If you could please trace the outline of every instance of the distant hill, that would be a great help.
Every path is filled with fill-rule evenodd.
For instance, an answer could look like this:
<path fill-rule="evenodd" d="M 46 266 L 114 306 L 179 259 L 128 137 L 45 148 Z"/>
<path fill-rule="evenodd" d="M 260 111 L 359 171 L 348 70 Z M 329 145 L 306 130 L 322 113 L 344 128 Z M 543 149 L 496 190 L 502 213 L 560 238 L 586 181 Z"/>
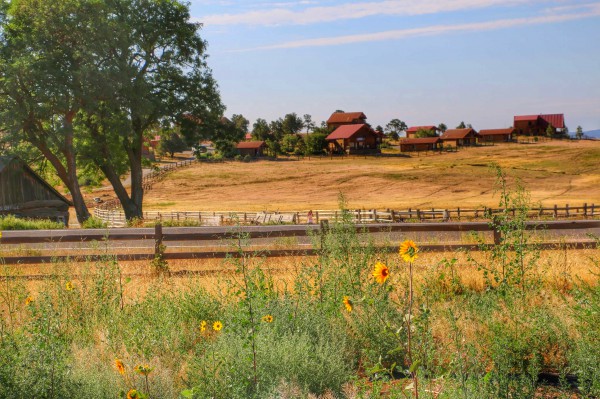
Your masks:
<path fill-rule="evenodd" d="M 587 136 L 596 138 L 600 138 L 600 129 L 595 129 L 597 130 L 593 130 L 584 132 L 584 135 Z"/>

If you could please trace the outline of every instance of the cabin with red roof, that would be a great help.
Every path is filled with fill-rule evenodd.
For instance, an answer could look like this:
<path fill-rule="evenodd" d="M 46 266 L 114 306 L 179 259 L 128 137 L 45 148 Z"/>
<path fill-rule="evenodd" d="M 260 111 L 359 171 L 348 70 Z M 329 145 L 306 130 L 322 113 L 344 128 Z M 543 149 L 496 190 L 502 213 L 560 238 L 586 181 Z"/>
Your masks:
<path fill-rule="evenodd" d="M 379 135 L 367 124 L 352 124 L 348 125 L 342 125 L 325 138 L 329 144 L 329 153 L 355 154 L 371 154 L 380 153 L 379 145 L 380 141 Z"/>
<path fill-rule="evenodd" d="M 508 142 L 512 141 L 514 135 L 515 129 L 513 128 L 508 128 L 504 129 L 483 129 L 478 132 L 479 136 L 479 141 L 488 143 L 501 142 Z"/>
<path fill-rule="evenodd" d="M 336 128 L 340 126 L 346 125 L 357 124 L 366 124 L 366 120 L 367 118 L 365 114 L 361 112 L 334 112 L 327 121 L 328 128 Z"/>
<path fill-rule="evenodd" d="M 264 151 L 266 148 L 266 143 L 263 141 L 245 141 L 237 144 L 236 148 L 240 154 L 240 155 L 244 156 L 248 155 L 254 157 L 259 157 L 264 155 Z"/>
<path fill-rule="evenodd" d="M 427 125 L 425 126 L 413 126 L 409 127 L 406 131 L 406 138 L 409 139 L 416 138 L 416 133 L 421 130 L 430 131 L 431 131 L 436 135 L 437 135 L 439 131 L 438 127 L 437 127 L 433 125 Z"/>
<path fill-rule="evenodd" d="M 564 114 L 540 114 L 536 115 L 526 115 L 514 116 L 514 123 L 515 133 L 519 135 L 541 136 L 545 136 L 548 126 L 550 125 L 554 128 L 554 132 L 556 135 L 557 130 L 563 130 L 565 127 L 564 118 Z"/>
<path fill-rule="evenodd" d="M 478 135 L 476 131 L 472 128 L 465 128 L 461 129 L 448 129 L 441 137 L 442 142 L 443 140 L 444 145 L 451 145 L 456 147 L 463 146 L 471 146 L 476 144 Z"/>
<path fill-rule="evenodd" d="M 434 151 L 440 149 L 442 141 L 439 137 L 427 137 L 425 138 L 410 138 L 404 139 L 400 141 L 400 148 L 401 152 L 424 151 Z"/>

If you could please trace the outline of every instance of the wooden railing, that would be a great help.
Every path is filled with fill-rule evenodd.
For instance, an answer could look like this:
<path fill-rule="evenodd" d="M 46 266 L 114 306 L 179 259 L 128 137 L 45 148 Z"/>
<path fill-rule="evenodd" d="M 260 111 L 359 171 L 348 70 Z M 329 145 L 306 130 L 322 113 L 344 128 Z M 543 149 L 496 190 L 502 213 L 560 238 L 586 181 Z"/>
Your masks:
<path fill-rule="evenodd" d="M 199 225 L 214 226 L 221 225 L 244 224 L 309 223 L 308 209 L 301 211 L 275 212 L 217 211 L 149 211 L 143 212 L 143 219 L 148 221 L 195 222 Z M 490 220 L 492 216 L 504 212 L 504 209 L 484 208 L 426 209 L 408 209 L 404 210 L 382 209 L 363 209 L 347 210 L 347 215 L 353 223 L 382 223 L 440 221 Z M 572 206 L 568 205 L 536 208 L 529 208 L 527 218 L 544 220 L 551 219 L 584 219 L 600 217 L 600 206 L 585 203 L 580 206 Z M 122 211 L 95 208 L 94 216 L 108 223 L 110 227 L 122 227 L 126 225 L 125 215 Z M 340 221 L 343 214 L 341 210 L 312 210 L 312 222 L 317 223 L 323 220 L 332 221 Z M 513 215 L 518 211 L 510 208 L 508 212 Z"/>
<path fill-rule="evenodd" d="M 322 237 L 330 230 L 329 222 L 323 221 L 317 225 L 256 226 L 165 228 L 158 224 L 153 228 L 139 228 L 76 230 L 16 231 L 4 231 L 0 239 L 0 263 L 11 264 L 30 264 L 56 262 L 74 262 L 98 260 L 106 256 L 113 256 L 120 260 L 150 260 L 160 253 L 167 259 L 201 259 L 235 257 L 251 254 L 274 257 L 316 255 L 322 250 L 309 243 L 309 248 L 301 248 L 301 244 L 279 239 L 293 237 L 299 238 Z M 379 251 L 397 251 L 398 247 L 387 244 L 390 235 L 415 236 L 421 234 L 425 238 L 419 243 L 423 251 L 453 251 L 459 249 L 478 250 L 483 247 L 476 241 L 464 242 L 464 233 L 479 233 L 484 241 L 484 246 L 491 246 L 501 242 L 500 230 L 485 222 L 448 222 L 444 223 L 402 223 L 353 225 L 357 232 L 383 237 Z M 577 221 L 528 221 L 525 228 L 538 235 L 535 246 L 548 249 L 568 248 L 577 249 L 598 247 L 598 240 L 587 236 L 587 234 L 600 234 L 600 220 L 581 220 Z M 242 236 L 248 241 L 246 251 L 222 250 L 223 244 Z M 450 241 L 445 235 L 458 232 L 460 242 Z M 14 255 L 22 244 L 27 244 L 27 251 L 21 256 Z M 70 243 L 78 243 L 83 246 L 77 250 L 63 246 Z M 194 251 L 178 252 L 184 243 L 188 243 L 183 247 Z M 171 246 L 178 246 L 174 251 L 169 250 Z"/>

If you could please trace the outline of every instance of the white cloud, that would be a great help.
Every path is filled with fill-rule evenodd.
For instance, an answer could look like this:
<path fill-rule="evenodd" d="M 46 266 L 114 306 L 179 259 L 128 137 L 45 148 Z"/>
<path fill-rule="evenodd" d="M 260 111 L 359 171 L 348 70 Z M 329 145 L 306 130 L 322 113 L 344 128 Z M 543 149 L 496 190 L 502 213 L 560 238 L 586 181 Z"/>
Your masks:
<path fill-rule="evenodd" d="M 282 25 L 300 25 L 330 22 L 339 20 L 358 19 L 373 16 L 382 15 L 405 16 L 430 14 L 462 10 L 530 3 L 535 0 L 402 0 L 386 0 L 382 1 L 345 3 L 332 6 L 324 6 L 308 7 L 301 10 L 292 9 L 288 6 L 277 6 L 271 9 L 255 10 L 242 13 L 209 15 L 197 19 L 207 25 L 261 25 L 265 26 Z M 297 4 L 310 4 L 310 2 L 300 2 Z"/>
<path fill-rule="evenodd" d="M 588 4 L 588 12 L 557 15 L 547 15 L 532 17 L 499 20 L 452 25 L 437 25 L 419 28 L 395 30 L 365 34 L 348 35 L 332 37 L 318 38 L 292 41 L 245 50 L 238 50 L 241 51 L 284 49 L 306 47 L 331 46 L 358 43 L 403 39 L 411 37 L 422 36 L 431 36 L 454 32 L 474 32 L 494 30 L 520 26 L 535 25 L 553 23 L 575 20 L 600 16 L 600 3 Z"/>

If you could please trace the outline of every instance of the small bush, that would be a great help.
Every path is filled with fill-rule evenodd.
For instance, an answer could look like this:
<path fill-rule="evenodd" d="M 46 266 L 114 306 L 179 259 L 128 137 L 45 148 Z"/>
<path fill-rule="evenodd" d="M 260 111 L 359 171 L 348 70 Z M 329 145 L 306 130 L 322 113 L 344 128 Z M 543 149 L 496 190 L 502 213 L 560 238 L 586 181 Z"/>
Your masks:
<path fill-rule="evenodd" d="M 101 219 L 95 217 L 91 217 L 82 223 L 82 228 L 87 229 L 103 229 L 108 227 L 108 223 L 104 221 Z"/>

